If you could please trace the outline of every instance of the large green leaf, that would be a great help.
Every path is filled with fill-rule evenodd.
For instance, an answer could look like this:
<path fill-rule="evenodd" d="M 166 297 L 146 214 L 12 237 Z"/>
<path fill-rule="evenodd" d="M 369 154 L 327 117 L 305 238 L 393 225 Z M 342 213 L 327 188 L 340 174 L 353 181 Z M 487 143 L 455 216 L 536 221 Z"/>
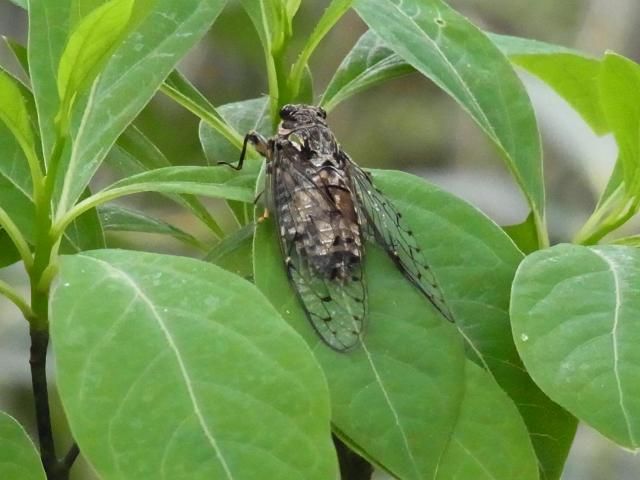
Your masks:
<path fill-rule="evenodd" d="M 274 478 L 327 480 L 337 477 L 336 461 L 329 435 L 329 406 L 325 381 L 309 350 L 252 284 L 215 266 L 192 259 L 126 251 L 104 250 L 62 258 L 60 280 L 52 299 L 52 339 L 57 361 L 59 391 L 74 435 L 83 454 L 104 479 L 210 478 L 239 479 Z M 108 298 L 108 302 L 96 302 L 96 296 Z"/>
<path fill-rule="evenodd" d="M 629 448 L 638 448 L 640 444 L 640 385 L 638 378 L 640 327 L 637 321 L 640 305 L 637 287 L 640 281 L 640 253 L 636 248 L 619 246 L 585 247 L 573 245 L 560 245 L 549 249 L 537 252 L 526 258 L 518 270 L 513 287 L 511 309 L 514 338 L 524 363 L 538 385 L 553 399 L 572 413 L 618 443 Z"/>
<path fill-rule="evenodd" d="M 153 4 L 150 12 L 127 37 L 110 58 L 90 92 L 79 126 L 74 131 L 74 144 L 65 168 L 64 183 L 61 188 L 57 215 L 61 216 L 75 203 L 109 150 L 120 134 L 151 98 L 165 78 L 188 49 L 197 42 L 208 29 L 223 7 L 225 0 L 162 0 Z"/>
<path fill-rule="evenodd" d="M 383 39 L 384 43 L 406 61 L 448 93 L 469 113 L 504 155 L 507 165 L 520 186 L 533 212 L 538 231 L 539 245 L 547 243 L 544 217 L 544 191 L 540 141 L 533 110 L 525 90 L 507 59 L 484 33 L 440 0 L 406 0 L 400 3 L 389 0 L 356 0 L 355 7 L 357 12 L 369 26 Z"/>
<path fill-rule="evenodd" d="M 0 412 L 0 451 L 0 478 L 14 480 L 45 480 L 45 474 L 37 452 L 34 445 L 23 428 L 15 419 L 3 412 Z"/>
<path fill-rule="evenodd" d="M 371 316 L 365 339 L 366 351 L 358 350 L 345 355 L 337 355 L 322 344 L 305 318 L 287 281 L 272 221 L 258 224 L 254 248 L 255 280 L 284 316 L 310 343 L 325 369 L 332 393 L 334 422 L 338 430 L 361 450 L 400 478 L 417 478 L 415 468 L 430 479 L 442 450 L 438 449 L 450 440 L 452 423 L 458 413 L 456 405 L 462 398 L 463 378 L 460 373 L 459 342 L 451 337 L 454 333 L 377 247 L 368 246 L 367 272 Z M 418 239 L 427 260 L 434 269 L 459 326 L 472 345 L 471 357 L 488 366 L 500 384 L 514 399 L 526 420 L 541 461 L 547 470 L 560 471 L 576 424 L 552 404 L 533 384 L 520 365 L 511 335 L 507 311 L 511 281 L 522 256 L 501 229 L 472 207 L 415 177 L 397 172 L 374 172 L 374 180 L 394 202 Z M 432 409 L 428 412 L 415 413 L 417 406 L 403 398 L 404 393 L 412 399 L 419 397 Z M 443 383 L 436 393 L 422 383 L 433 376 Z M 440 400 L 445 393 L 449 401 L 443 405 Z M 379 396 L 387 393 L 386 404 Z M 412 463 L 411 455 L 417 460 L 418 466 Z M 446 372 L 439 369 L 447 364 Z"/>

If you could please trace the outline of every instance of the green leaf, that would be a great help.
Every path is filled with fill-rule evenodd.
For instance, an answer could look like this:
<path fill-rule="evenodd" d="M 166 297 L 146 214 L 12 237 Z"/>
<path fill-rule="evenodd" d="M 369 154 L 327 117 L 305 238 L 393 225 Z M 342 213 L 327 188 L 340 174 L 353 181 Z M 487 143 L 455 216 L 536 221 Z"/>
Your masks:
<path fill-rule="evenodd" d="M 28 5 L 27 0 L 10 0 L 13 4 L 26 10 L 28 7 Z"/>
<path fill-rule="evenodd" d="M 210 116 L 222 120 L 222 116 L 218 111 L 202 93 L 178 70 L 173 70 L 165 81 L 164 86 L 169 88 L 179 94 L 197 107 L 200 111 L 205 112 Z"/>
<path fill-rule="evenodd" d="M 459 340 L 430 305 L 377 247 L 368 244 L 366 269 L 369 288 L 370 320 L 365 339 L 369 355 L 360 349 L 346 355 L 336 355 L 321 343 L 304 316 L 288 283 L 272 221 L 258 224 L 254 249 L 255 281 L 283 315 L 311 344 L 327 375 L 332 393 L 334 420 L 337 429 L 368 456 L 400 478 L 416 478 L 409 454 L 419 461 L 419 469 L 425 477 L 431 477 L 443 446 L 449 442 L 453 424 L 445 421 L 456 419 L 458 402 L 462 400 L 463 379 L 460 371 Z M 572 439 L 563 437 L 564 431 L 575 429 L 575 421 L 567 427 L 566 416 L 538 390 L 521 366 L 513 342 L 507 313 L 511 281 L 522 256 L 502 230 L 471 206 L 415 177 L 397 172 L 374 171 L 374 181 L 394 203 L 414 233 L 438 279 L 459 326 L 472 345 L 470 356 L 487 365 L 500 384 L 514 399 L 525 419 L 544 467 L 559 472 Z M 393 384 L 390 403 L 379 402 L 381 385 Z M 423 384 L 432 375 L 444 383 L 437 394 Z M 408 449 L 402 438 L 402 429 L 411 432 Z M 415 412 L 424 404 L 431 405 L 431 412 Z M 385 427 L 396 436 L 380 438 Z M 411 400 L 405 403 L 400 397 L 404 391 Z M 448 405 L 441 404 L 440 398 L 447 398 Z M 415 398 L 424 399 L 415 407 Z"/>
<path fill-rule="evenodd" d="M 528 432 L 517 409 L 509 397 L 499 388 L 488 374 L 474 364 L 467 362 L 466 368 L 465 391 L 457 423 L 450 442 L 439 464 L 436 480 L 464 479 L 485 480 L 495 480 L 499 479 L 512 480 L 538 479 L 538 467 L 534 451 L 528 436 Z"/>
<path fill-rule="evenodd" d="M 533 215 L 530 213 L 524 222 L 517 224 L 505 226 L 501 227 L 509 236 L 523 253 L 527 254 L 537 250 L 538 248 L 535 224 Z"/>
<path fill-rule="evenodd" d="M 134 125 L 130 125 L 122 134 L 114 147 L 106 158 L 106 162 L 127 177 L 154 169 L 171 166 L 171 164 L 160 149 L 142 132 Z M 222 230 L 203 204 L 196 198 L 190 195 L 178 195 L 168 194 L 167 198 L 188 209 L 200 220 L 216 234 L 220 234 Z"/>
<path fill-rule="evenodd" d="M 244 278 L 251 280 L 253 279 L 253 260 L 252 256 L 253 240 L 255 225 L 252 223 L 243 226 L 231 234 L 225 237 L 208 252 L 204 260 L 215 264 Z"/>
<path fill-rule="evenodd" d="M 263 45 L 268 52 L 275 52 L 279 51 L 284 47 L 285 39 L 291 35 L 291 20 L 293 15 L 289 16 L 289 12 L 296 13 L 298 0 L 241 0 L 241 3 L 251 20 L 260 38 Z"/>
<path fill-rule="evenodd" d="M 235 131 L 240 132 L 244 135 L 250 131 L 256 131 L 268 137 L 272 132 L 269 111 L 269 99 L 263 96 L 262 98 L 252 99 L 222 105 L 217 110 L 223 121 Z M 232 141 L 205 121 L 201 120 L 199 127 L 199 133 L 200 141 L 208 163 L 214 165 L 220 162 L 234 163 L 239 160 L 241 144 Z M 262 158 L 258 158 L 249 148 L 242 172 L 253 176 L 256 183 L 263 162 Z M 236 202 L 228 202 L 230 207 L 239 223 L 243 224 L 251 220 L 248 216 L 246 204 L 240 204 Z"/>
<path fill-rule="evenodd" d="M 640 247 L 640 235 L 636 234 L 615 239 L 612 243 L 619 245 L 623 245 L 637 248 Z"/>
<path fill-rule="evenodd" d="M 236 172 L 223 166 L 216 167 L 177 166 L 157 169 L 146 172 L 123 179 L 111 185 L 99 193 L 106 193 L 124 190 L 127 194 L 143 192 L 184 193 L 231 199 L 249 203 L 253 201 L 254 175 Z"/>
<path fill-rule="evenodd" d="M 4 230 L 0 230 L 0 268 L 13 264 L 20 260 L 20 255 L 8 234 Z"/>
<path fill-rule="evenodd" d="M 141 19 L 135 29 L 116 50 L 103 69 L 88 98 L 80 125 L 74 132 L 74 146 L 67 163 L 61 171 L 65 171 L 64 183 L 59 191 L 60 197 L 57 213 L 58 219 L 73 205 L 120 134 L 151 98 L 165 78 L 188 49 L 196 43 L 208 29 L 223 7 L 224 0 L 167 0 L 155 3 L 148 15 Z"/>
<path fill-rule="evenodd" d="M 71 33 L 67 44 L 63 52 L 58 66 L 57 83 L 58 94 L 61 104 L 60 117 L 63 125 L 67 124 L 73 103 L 77 95 L 87 88 L 94 81 L 102 67 L 117 45 L 131 17 L 134 0 L 110 0 L 97 8 L 81 20 Z"/>
<path fill-rule="evenodd" d="M 627 58 L 611 53 L 607 53 L 603 61 L 600 79 L 600 92 L 602 104 L 608 123 L 615 137 L 618 147 L 625 188 L 629 196 L 640 195 L 640 170 L 638 166 L 640 159 L 640 66 Z"/>
<path fill-rule="evenodd" d="M 271 121 L 269 117 L 269 103 L 268 98 L 263 97 L 226 104 L 218 107 L 217 111 L 224 122 L 243 135 L 253 130 L 267 136 L 271 134 Z M 237 144 L 231 142 L 223 135 L 204 121 L 201 121 L 199 127 L 199 138 L 208 164 L 215 165 L 219 162 L 235 163 L 239 159 L 240 151 Z"/>
<path fill-rule="evenodd" d="M 1 36 L 7 46 L 14 56 L 22 68 L 24 73 L 28 76 L 29 71 L 28 58 L 28 53 L 26 47 L 14 40 L 5 36 Z"/>
<path fill-rule="evenodd" d="M 35 141 L 25 98 L 22 93 L 17 81 L 6 72 L 0 69 L 0 119 L 15 137 L 18 143 L 26 155 L 32 155 L 35 159 Z"/>
<path fill-rule="evenodd" d="M 328 112 L 347 98 L 361 91 L 383 82 L 415 71 L 415 69 L 407 63 L 384 44 L 380 37 L 373 30 L 368 30 L 360 38 L 341 63 L 323 94 L 320 103 Z"/>
<path fill-rule="evenodd" d="M 83 454 L 104 480 L 128 478 L 207 478 L 236 479 L 276 478 L 325 480 L 337 477 L 337 464 L 330 438 L 328 395 L 323 375 L 308 349 L 252 284 L 211 264 L 187 258 L 114 250 L 104 250 L 62 258 L 59 284 L 52 295 L 52 338 L 58 369 L 58 388 L 72 431 Z M 110 299 L 96 304 L 96 295 Z"/>
<path fill-rule="evenodd" d="M 56 78 L 58 65 L 67 40 L 71 15 L 71 0 L 57 0 L 53 2 L 46 0 L 30 0 L 29 9 L 28 55 L 30 78 L 38 112 L 38 119 L 43 151 L 46 157 L 52 149 L 56 139 L 54 123 L 54 119 L 59 109 L 59 101 Z"/>
<path fill-rule="evenodd" d="M 399 4 L 389 0 L 356 0 L 355 9 L 363 19 L 397 54 L 448 93 L 467 111 L 504 155 L 507 165 L 520 186 L 536 218 L 539 246 L 548 243 L 544 217 L 544 191 L 540 141 L 533 110 L 524 88 L 507 59 L 485 35 L 463 17 L 439 0 L 406 0 Z"/>
<path fill-rule="evenodd" d="M 200 248 L 200 242 L 190 234 L 162 220 L 137 210 L 115 205 L 103 205 L 98 210 L 103 227 L 107 231 L 130 232 L 136 232 L 169 235 L 181 241 L 193 246 Z"/>
<path fill-rule="evenodd" d="M 6 413 L 0 411 L 0 446 L 0 478 L 14 480 L 46 480 L 45 474 L 36 449 L 23 427 L 14 419 Z"/>
<path fill-rule="evenodd" d="M 511 61 L 539 78 L 547 84 L 569 103 L 591 127 L 595 133 L 602 135 L 610 130 L 600 104 L 600 95 L 598 81 L 601 64 L 599 60 L 581 52 L 560 46 L 523 38 L 490 34 L 491 40 L 509 57 Z"/>
<path fill-rule="evenodd" d="M 73 222 L 65 230 L 61 246 L 61 253 L 75 253 L 88 250 L 103 248 L 106 246 L 103 227 L 97 211 L 94 207 L 81 215 Z M 91 193 L 88 188 L 80 199 L 84 199 L 90 197 Z"/>
<path fill-rule="evenodd" d="M 637 293 L 637 286 L 640 281 L 640 253 L 636 248 L 618 246 L 586 247 L 571 245 L 560 245 L 549 249 L 537 252 L 526 258 L 518 270 L 512 290 L 511 314 L 514 339 L 528 371 L 545 393 L 573 414 L 619 444 L 629 448 L 638 448 L 640 444 L 640 393 L 636 368 L 640 361 L 640 327 L 637 321 L 640 304 Z"/>
<path fill-rule="evenodd" d="M 221 167 L 204 167 L 187 166 L 183 167 L 167 167 L 146 172 L 123 179 L 111 185 L 103 190 L 80 202 L 56 222 L 53 228 L 55 235 L 65 229 L 69 223 L 88 210 L 123 196 L 146 192 L 151 192 L 198 195 L 235 200 L 242 202 L 249 203 L 253 201 L 255 179 L 253 175 L 240 173 Z"/>
<path fill-rule="evenodd" d="M 27 240 L 33 240 L 34 226 L 35 210 L 32 200 L 32 189 L 31 178 L 26 158 L 16 139 L 4 124 L 0 123 L 0 170 L 0 206 L 6 210 L 8 214 L 16 224 Z"/>

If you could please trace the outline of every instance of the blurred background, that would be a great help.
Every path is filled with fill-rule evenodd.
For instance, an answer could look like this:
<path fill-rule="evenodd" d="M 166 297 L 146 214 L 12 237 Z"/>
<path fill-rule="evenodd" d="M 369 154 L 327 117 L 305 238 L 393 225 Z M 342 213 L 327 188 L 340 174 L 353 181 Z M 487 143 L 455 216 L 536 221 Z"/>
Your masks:
<path fill-rule="evenodd" d="M 496 151 L 472 120 L 446 95 L 421 75 L 411 74 L 360 94 L 339 105 L 330 115 L 330 124 L 344 148 L 360 166 L 401 169 L 418 174 L 472 203 L 503 226 L 523 221 L 528 210 L 518 189 Z M 548 221 L 553 244 L 570 239 L 592 210 L 613 166 L 617 149 L 611 136 L 597 137 L 561 98 L 534 78 L 521 72 L 536 111 L 544 147 Z M 635 0 L 537 0 L 448 0 L 451 5 L 485 30 L 557 43 L 600 56 L 607 48 L 640 61 L 640 46 L 634 37 L 640 25 L 640 3 Z M 250 23 L 237 2 L 231 1 L 206 38 L 182 61 L 181 71 L 204 92 L 215 106 L 265 95 L 267 87 L 261 47 Z M 31 397 L 27 358 L 29 329 L 14 307 L 0 297 L 0 407 L 33 428 Z M 173 164 L 201 164 L 205 161 L 198 139 L 198 119 L 160 95 L 142 113 L 135 124 L 157 143 Z M 640 476 L 640 458 L 615 446 L 587 426 L 581 426 L 568 460 L 563 480 L 637 480 Z M 350 11 L 327 37 L 311 60 L 316 94 L 321 93 L 346 53 L 367 27 Z M 129 201 L 196 234 L 204 233 L 191 216 L 155 196 L 140 196 Z M 165 237 L 138 234 L 109 236 L 111 245 L 184 253 L 184 247 Z M 0 34 L 26 43 L 26 13 L 6 0 L 0 0 Z M 328 2 L 303 1 L 293 25 L 300 45 Z M 0 271 L 2 279 L 27 285 L 22 269 L 16 265 Z M 81 463 L 72 470 L 74 479 L 94 479 L 89 467 Z M 7 51 L 0 48 L 0 64 L 16 67 Z M 112 180 L 114 173 L 104 170 L 95 181 L 100 185 Z M 60 425 L 64 425 L 58 404 L 54 409 Z"/>

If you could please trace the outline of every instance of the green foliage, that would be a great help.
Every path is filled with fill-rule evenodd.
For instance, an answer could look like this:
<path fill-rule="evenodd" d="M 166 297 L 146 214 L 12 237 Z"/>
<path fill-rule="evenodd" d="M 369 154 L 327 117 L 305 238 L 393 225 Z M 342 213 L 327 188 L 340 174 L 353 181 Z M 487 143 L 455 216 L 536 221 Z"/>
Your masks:
<path fill-rule="evenodd" d="M 599 59 L 556 45 L 484 32 L 440 0 L 332 0 L 309 33 L 294 31 L 294 16 L 302 5 L 299 0 L 241 1 L 261 41 L 269 95 L 216 106 L 174 67 L 204 35 L 225 5 L 224 0 L 33 0 L 29 2 L 29 48 L 7 39 L 6 43 L 30 77 L 29 88 L 0 66 L 0 267 L 22 260 L 31 282 L 30 298 L 24 300 L 17 288 L 0 281 L 0 291 L 22 311 L 36 340 L 50 331 L 57 364 L 56 378 L 67 421 L 82 454 L 102 478 L 329 479 L 339 474 L 330 431 L 369 462 L 399 479 L 559 480 L 579 418 L 627 449 L 640 447 L 640 394 L 636 379 L 639 255 L 637 233 L 613 241 L 624 246 L 601 245 L 638 210 L 640 186 L 640 65 L 612 52 Z M 404 215 L 438 280 L 457 322 L 448 324 L 377 246 L 367 245 L 366 273 L 369 295 L 369 325 L 361 346 L 342 355 L 330 349 L 316 336 L 288 283 L 272 218 L 257 220 L 264 208 L 254 200 L 264 189 L 265 162 L 250 148 L 241 172 L 216 164 L 237 162 L 246 132 L 253 130 L 269 137 L 275 130 L 281 105 L 293 101 L 317 102 L 330 110 L 362 91 L 412 71 L 429 78 L 464 109 L 500 152 L 529 205 L 530 214 L 521 224 L 499 227 L 470 205 L 416 177 L 398 172 L 373 171 L 373 180 Z M 619 161 L 592 215 L 570 245 L 548 247 L 540 139 L 531 104 L 513 64 L 539 77 L 574 107 L 597 134 L 612 133 L 619 147 Z M 133 124 L 140 111 L 159 92 L 198 117 L 204 166 L 173 165 L 162 150 Z M 351 7 L 370 28 L 343 59 L 326 88 L 316 94 L 309 62 L 324 37 Z M 44 478 L 31 443 L 17 422 L 0 412 L 1 478 Z M 122 197 L 147 192 L 160 193 L 206 225 L 209 237 L 181 229 L 151 213 L 110 203 Z M 104 231 L 152 233 L 177 238 L 196 259 L 112 249 Z M 48 480 L 64 480 L 70 465 L 53 457 L 45 423 L 39 422 L 40 454 Z M 119 175 L 111 184 L 91 191 L 88 186 L 103 163 Z M 33 347 L 32 370 L 45 375 L 46 344 Z M 199 198 L 212 197 L 229 208 L 233 224 Z M 46 393 L 34 375 L 34 396 L 46 404 Z"/>
<path fill-rule="evenodd" d="M 257 478 L 324 479 L 336 477 L 336 466 L 329 433 L 329 401 L 323 376 L 311 353 L 252 284 L 211 265 L 194 259 L 114 250 L 104 250 L 64 258 L 60 281 L 52 297 L 52 334 L 59 370 L 58 383 L 71 428 L 84 453 L 103 479 L 185 477 L 185 472 L 197 471 L 199 478 Z M 141 425 L 149 425 L 150 433 L 142 443 L 139 434 Z M 96 306 L 95 294 L 108 296 L 109 301 Z M 103 448 L 108 437 L 110 448 Z"/>
<path fill-rule="evenodd" d="M 45 480 L 45 475 L 34 445 L 21 425 L 15 419 L 0 411 L 0 445 L 2 445 L 2 449 L 0 449 L 0 474 L 1 478 L 16 480 Z"/>

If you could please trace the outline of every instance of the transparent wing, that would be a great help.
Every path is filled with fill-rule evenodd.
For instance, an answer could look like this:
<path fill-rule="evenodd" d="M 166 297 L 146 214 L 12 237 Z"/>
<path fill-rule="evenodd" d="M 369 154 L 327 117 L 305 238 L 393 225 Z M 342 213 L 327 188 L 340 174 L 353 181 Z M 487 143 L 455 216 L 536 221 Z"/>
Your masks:
<path fill-rule="evenodd" d="M 385 197 L 381 191 L 374 186 L 369 175 L 347 157 L 348 170 L 357 196 L 361 216 L 365 217 L 366 223 L 364 230 L 366 235 L 381 245 L 403 273 L 428 299 L 441 314 L 448 320 L 453 322 L 454 318 L 446 302 L 437 280 L 431 268 L 425 260 L 421 249 L 417 243 L 412 231 L 390 200 Z"/>
<path fill-rule="evenodd" d="M 354 265 L 350 279 L 332 279 L 318 273 L 310 263 L 306 245 L 313 240 L 320 226 L 297 210 L 300 203 L 314 202 L 319 220 L 330 213 L 331 202 L 306 175 L 285 159 L 275 160 L 272 174 L 271 193 L 282 252 L 289 278 L 312 325 L 324 342 L 334 349 L 340 351 L 346 351 L 357 345 L 363 332 L 367 316 L 367 302 L 365 281 L 361 264 Z M 326 228 L 326 222 L 321 227 Z"/>

